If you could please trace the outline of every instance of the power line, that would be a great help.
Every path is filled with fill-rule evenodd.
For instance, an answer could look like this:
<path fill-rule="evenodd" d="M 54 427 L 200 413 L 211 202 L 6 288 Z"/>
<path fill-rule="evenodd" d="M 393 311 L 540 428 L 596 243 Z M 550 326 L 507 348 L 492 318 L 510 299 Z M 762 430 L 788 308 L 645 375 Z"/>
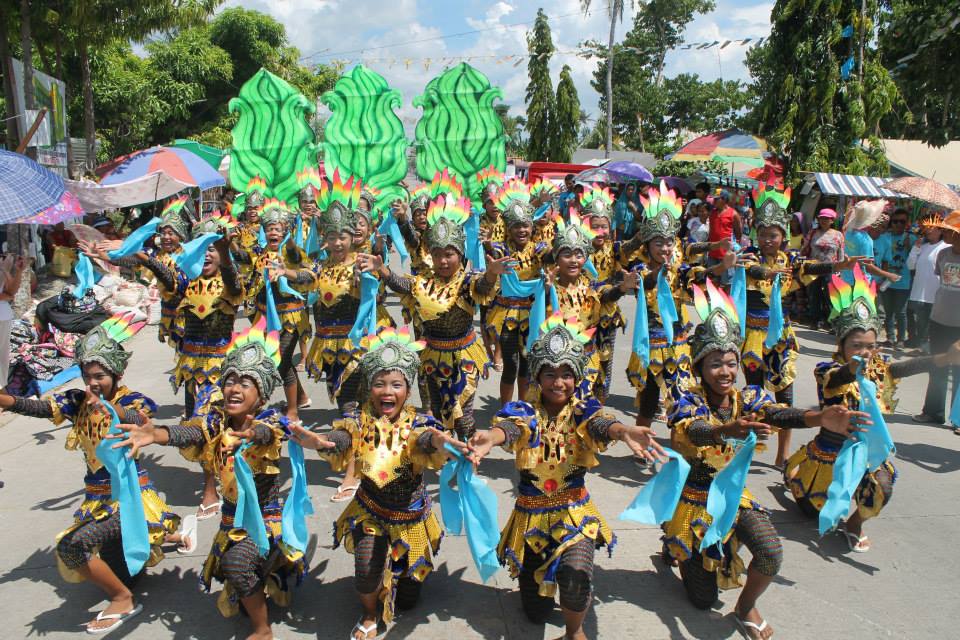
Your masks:
<path fill-rule="evenodd" d="M 301 63 L 317 57 L 327 58 L 356 53 L 361 53 L 395 47 L 434 41 L 476 34 L 532 24 L 536 19 L 532 20 L 508 24 L 497 25 L 492 27 L 485 28 L 449 34 L 445 34 L 421 39 L 398 42 L 374 47 L 367 47 L 350 50 L 328 53 L 324 50 L 319 51 L 300 58 Z M 556 20 L 573 16 L 580 16 L 584 14 L 578 11 L 556 16 L 548 16 L 548 19 Z"/>

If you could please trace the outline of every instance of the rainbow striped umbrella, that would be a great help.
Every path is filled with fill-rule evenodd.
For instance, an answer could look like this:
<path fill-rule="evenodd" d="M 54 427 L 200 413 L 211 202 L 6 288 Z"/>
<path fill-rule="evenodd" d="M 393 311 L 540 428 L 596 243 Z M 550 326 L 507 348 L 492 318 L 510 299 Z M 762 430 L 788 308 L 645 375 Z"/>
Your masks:
<path fill-rule="evenodd" d="M 198 187 L 203 190 L 225 185 L 226 181 L 209 163 L 199 156 L 185 149 L 157 146 L 118 158 L 97 168 L 96 172 L 101 178 L 101 184 L 108 185 L 121 184 L 155 172 L 162 172 L 183 183 Z"/>
<path fill-rule="evenodd" d="M 761 168 L 765 165 L 764 155 L 767 151 L 767 144 L 763 139 L 736 129 L 725 131 L 712 133 L 697 138 L 689 142 L 672 154 L 666 156 L 668 160 L 694 162 L 715 160 L 727 163 L 739 163 Z"/>

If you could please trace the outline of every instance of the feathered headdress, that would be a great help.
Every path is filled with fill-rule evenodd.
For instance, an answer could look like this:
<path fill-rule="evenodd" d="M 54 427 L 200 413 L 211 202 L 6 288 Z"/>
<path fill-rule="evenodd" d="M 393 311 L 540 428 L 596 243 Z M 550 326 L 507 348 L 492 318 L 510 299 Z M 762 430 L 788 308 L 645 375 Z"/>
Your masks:
<path fill-rule="evenodd" d="M 441 195 L 430 203 L 427 213 L 428 229 L 426 235 L 426 240 L 429 248 L 438 249 L 450 246 L 456 249 L 464 256 L 466 242 L 465 225 L 470 215 L 470 201 L 462 197 L 455 199 L 451 196 L 447 197 Z"/>
<path fill-rule="evenodd" d="M 569 249 L 573 251 L 581 251 L 585 257 L 590 255 L 593 248 L 592 243 L 597 234 L 588 225 L 584 224 L 575 210 L 571 209 L 569 222 L 565 222 L 561 219 L 557 219 L 557 232 L 553 240 L 552 251 L 554 258 L 564 249 Z"/>
<path fill-rule="evenodd" d="M 302 205 L 309 202 L 316 203 L 324 182 L 316 166 L 308 166 L 302 171 L 296 171 L 296 177 L 299 190 L 298 195 L 298 202 Z"/>
<path fill-rule="evenodd" d="M 833 324 L 837 337 L 841 340 L 854 329 L 866 330 L 878 330 L 876 300 L 876 283 L 867 279 L 859 264 L 853 266 L 853 275 L 854 283 L 851 285 L 838 274 L 833 274 L 828 285 L 830 301 L 832 309 L 829 318 Z"/>
<path fill-rule="evenodd" d="M 318 202 L 318 206 L 322 212 L 319 221 L 324 234 L 331 232 L 341 233 L 346 232 L 352 234 L 356 228 L 355 210 L 360 198 L 362 184 L 359 179 L 352 176 L 344 183 L 340 177 L 339 170 L 335 169 L 332 182 L 329 187 L 323 181 Z"/>
<path fill-rule="evenodd" d="M 707 294 L 699 286 L 693 285 L 694 295 L 694 305 L 701 318 L 701 323 L 696 327 L 691 343 L 691 353 L 694 362 L 698 362 L 708 354 L 714 351 L 728 352 L 733 350 L 739 355 L 743 339 L 740 330 L 739 320 L 735 305 L 729 295 L 714 285 L 708 277 L 706 282 Z"/>
<path fill-rule="evenodd" d="M 559 193 L 559 189 L 557 187 L 551 180 L 543 178 L 539 178 L 530 185 L 529 189 L 531 200 L 539 199 L 544 201 Z"/>
<path fill-rule="evenodd" d="M 267 402 L 276 387 L 283 383 L 278 371 L 281 358 L 279 351 L 279 332 L 266 330 L 266 316 L 262 315 L 258 321 L 243 332 L 234 333 L 221 366 L 220 385 L 232 374 L 251 378 L 256 384 L 263 400 Z"/>
<path fill-rule="evenodd" d="M 424 183 L 419 185 L 409 193 L 409 209 L 411 213 L 417 210 L 421 210 L 426 211 L 431 200 L 430 193 L 432 185 Z"/>
<path fill-rule="evenodd" d="M 582 380 L 589 358 L 586 347 L 592 338 L 595 328 L 585 329 L 574 317 L 566 318 L 558 311 L 546 319 L 540 327 L 540 334 L 531 347 L 528 357 L 533 380 L 536 380 L 541 369 L 546 365 L 556 368 L 565 365 L 570 366 L 578 383 Z"/>
<path fill-rule="evenodd" d="M 259 207 L 263 205 L 267 188 L 265 180 L 257 174 L 250 179 L 245 190 L 245 207 L 248 209 Z"/>
<path fill-rule="evenodd" d="M 231 216 L 222 214 L 218 211 L 214 211 L 194 224 L 192 230 L 192 235 L 196 237 L 206 233 L 223 233 L 223 231 L 232 229 L 237 226 L 237 222 Z"/>
<path fill-rule="evenodd" d="M 755 206 L 755 225 L 757 229 L 764 227 L 779 227 L 788 239 L 790 234 L 790 216 L 788 210 L 792 193 L 789 187 L 782 192 L 777 190 L 771 185 L 760 182 L 752 193 Z"/>
<path fill-rule="evenodd" d="M 504 182 L 504 174 L 491 165 L 476 174 L 476 179 L 480 189 L 482 200 L 493 198 Z"/>
<path fill-rule="evenodd" d="M 74 353 L 75 361 L 82 366 L 89 363 L 96 363 L 115 376 L 120 376 L 124 372 L 131 354 L 123 349 L 121 343 L 134 335 L 144 326 L 146 322 L 130 322 L 135 315 L 131 312 L 126 314 L 117 314 L 106 320 L 86 334 L 76 345 Z"/>
<path fill-rule="evenodd" d="M 643 216 L 639 228 L 641 242 L 647 242 L 655 238 L 674 238 L 679 230 L 682 207 L 674 191 L 668 188 L 665 182 L 661 181 L 659 191 L 652 188 L 648 190 L 647 197 L 640 196 L 640 200 L 644 208 Z"/>
<path fill-rule="evenodd" d="M 286 226 L 289 222 L 292 215 L 285 202 L 274 198 L 268 198 L 264 204 L 263 208 L 260 213 L 260 223 L 264 228 L 270 224 L 280 224 Z"/>
<path fill-rule="evenodd" d="M 184 209 L 188 200 L 188 195 L 182 195 L 169 201 L 161 212 L 158 230 L 167 227 L 171 228 L 181 239 L 185 241 L 190 239 L 190 224 L 188 219 L 184 215 Z"/>
<path fill-rule="evenodd" d="M 494 204 L 501 213 L 504 223 L 507 228 L 520 224 L 533 224 L 533 211 L 530 202 L 530 194 L 528 185 L 518 178 L 513 178 L 505 183 L 503 187 L 494 198 Z"/>
<path fill-rule="evenodd" d="M 580 199 L 581 210 L 585 216 L 603 216 L 611 220 L 613 215 L 613 205 L 614 201 L 611 193 L 608 188 L 593 184 L 587 189 L 585 189 Z"/>
<path fill-rule="evenodd" d="M 463 187 L 456 177 L 450 174 L 447 168 L 443 168 L 442 172 L 436 172 L 430 184 L 430 198 L 434 199 L 441 195 L 447 196 L 449 194 L 453 194 L 456 199 L 463 195 Z"/>
<path fill-rule="evenodd" d="M 425 343 L 421 341 L 415 341 L 411 335 L 408 328 L 405 326 L 399 329 L 384 327 L 375 334 L 366 338 L 368 344 L 366 353 L 361 357 L 359 365 L 369 389 L 376 374 L 384 371 L 397 370 L 401 372 L 410 387 L 413 388 L 420 363 L 418 352 L 425 348 Z"/>

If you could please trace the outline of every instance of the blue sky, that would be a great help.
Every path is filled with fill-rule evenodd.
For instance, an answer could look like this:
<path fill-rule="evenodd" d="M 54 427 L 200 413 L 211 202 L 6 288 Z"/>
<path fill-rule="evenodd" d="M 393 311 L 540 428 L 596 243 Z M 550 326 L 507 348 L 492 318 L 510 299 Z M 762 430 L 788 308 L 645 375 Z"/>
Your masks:
<path fill-rule="evenodd" d="M 429 79 L 440 73 L 451 57 L 482 56 L 468 62 L 485 73 L 504 92 L 504 103 L 511 105 L 511 112 L 524 112 L 523 95 L 527 80 L 525 59 L 515 67 L 516 59 L 506 57 L 526 53 L 525 38 L 540 5 L 548 14 L 555 47 L 562 52 L 575 50 L 579 42 L 590 39 L 606 40 L 609 26 L 605 0 L 595 0 L 590 16 L 582 15 L 579 0 L 554 0 L 550 3 L 527 0 L 228 0 L 225 6 L 241 6 L 268 13 L 284 24 L 290 40 L 309 62 L 347 61 L 348 68 L 360 62 L 382 74 L 403 96 L 402 118 L 409 124 L 416 120 L 420 111 L 409 105 Z M 685 35 L 686 42 L 707 42 L 768 36 L 772 0 L 717 0 L 717 9 L 690 24 Z M 673 51 L 667 58 L 666 75 L 695 71 L 703 78 L 748 79 L 744 63 L 746 47 L 731 45 L 723 49 Z M 571 66 L 583 109 L 594 116 L 598 110 L 598 96 L 589 85 L 596 62 L 561 52 L 550 61 L 555 85 L 563 63 Z M 618 41 L 631 26 L 633 12 L 628 1 L 623 23 L 617 27 Z M 484 31 L 458 37 L 441 37 L 476 30 Z"/>

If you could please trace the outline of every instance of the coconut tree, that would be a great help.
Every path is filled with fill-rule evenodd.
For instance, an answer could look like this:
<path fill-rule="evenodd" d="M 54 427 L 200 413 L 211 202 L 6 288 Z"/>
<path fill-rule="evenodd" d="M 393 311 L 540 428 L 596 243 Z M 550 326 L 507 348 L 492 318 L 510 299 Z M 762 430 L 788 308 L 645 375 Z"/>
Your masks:
<path fill-rule="evenodd" d="M 612 150 L 613 142 L 612 136 L 613 132 L 612 114 L 613 88 L 612 76 L 616 25 L 618 21 L 622 22 L 625 4 L 625 0 L 609 0 L 607 10 L 610 21 L 610 25 L 607 52 L 606 85 L 606 130 L 605 157 L 609 157 Z M 588 12 L 592 3 L 591 0 L 581 0 L 581 7 L 584 14 Z M 629 2 L 633 7 L 633 0 Z"/>

